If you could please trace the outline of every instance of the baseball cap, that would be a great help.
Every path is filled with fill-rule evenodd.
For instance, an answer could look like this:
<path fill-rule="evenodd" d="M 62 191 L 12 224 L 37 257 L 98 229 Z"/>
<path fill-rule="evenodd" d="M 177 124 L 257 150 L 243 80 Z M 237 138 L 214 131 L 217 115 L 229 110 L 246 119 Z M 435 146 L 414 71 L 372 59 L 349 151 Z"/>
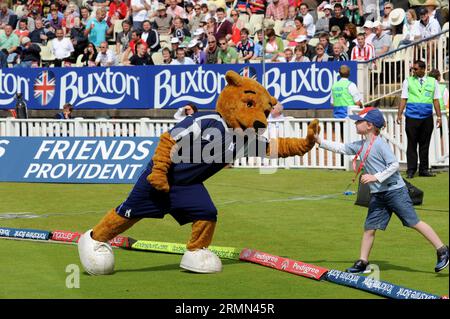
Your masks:
<path fill-rule="evenodd" d="M 170 43 L 175 44 L 180 42 L 178 38 L 176 37 L 172 37 L 170 41 Z"/>
<path fill-rule="evenodd" d="M 29 37 L 23 37 L 21 41 L 21 44 L 24 45 L 31 41 Z"/>
<path fill-rule="evenodd" d="M 164 4 L 160 3 L 159 4 L 157 10 L 157 11 L 166 10 L 166 6 Z"/>
<path fill-rule="evenodd" d="M 199 42 L 195 39 L 191 40 L 188 44 L 188 48 L 192 48 L 196 46 L 198 43 Z"/>
<path fill-rule="evenodd" d="M 373 28 L 376 28 L 383 25 L 382 24 L 380 21 L 375 21 L 373 24 Z"/>
<path fill-rule="evenodd" d="M 204 34 L 204 30 L 203 28 L 199 28 L 195 30 L 193 34 L 195 35 L 193 36 L 198 36 L 202 34 Z"/>
<path fill-rule="evenodd" d="M 296 39 L 295 37 L 295 42 L 299 43 L 305 41 L 307 41 L 307 37 L 303 35 L 298 36 Z"/>
<path fill-rule="evenodd" d="M 335 25 L 333 26 L 332 26 L 330 31 L 333 32 L 340 32 L 341 30 L 339 26 Z"/>
<path fill-rule="evenodd" d="M 369 29 L 373 28 L 373 22 L 369 20 L 368 20 L 364 23 L 363 28 L 371 28 Z"/>
<path fill-rule="evenodd" d="M 425 7 L 421 7 L 418 11 L 418 13 L 419 17 L 427 14 L 428 12 L 428 11 Z"/>
<path fill-rule="evenodd" d="M 334 9 L 333 8 L 330 4 L 326 4 L 325 6 L 324 4 L 323 10 L 329 9 L 330 10 Z"/>
<path fill-rule="evenodd" d="M 382 113 L 378 108 L 372 107 L 367 107 L 362 110 L 362 111 L 357 114 L 359 115 L 349 115 L 349 118 L 356 121 L 366 121 L 376 126 L 376 127 L 381 129 L 385 124 L 385 121 Z"/>

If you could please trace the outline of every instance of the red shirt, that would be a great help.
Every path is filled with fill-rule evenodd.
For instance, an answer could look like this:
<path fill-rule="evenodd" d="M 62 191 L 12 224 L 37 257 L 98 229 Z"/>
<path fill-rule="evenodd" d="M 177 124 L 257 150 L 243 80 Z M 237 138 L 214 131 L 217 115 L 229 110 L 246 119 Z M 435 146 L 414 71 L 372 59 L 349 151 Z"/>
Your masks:
<path fill-rule="evenodd" d="M 357 45 L 352 49 L 351 54 L 350 60 L 365 61 L 372 59 L 375 57 L 373 45 L 369 44 L 365 44 L 363 48 L 361 48 Z"/>
<path fill-rule="evenodd" d="M 132 39 L 129 43 L 129 46 L 134 56 L 135 52 L 135 49 L 138 42 L 144 44 L 146 49 L 148 48 L 148 46 L 146 42 L 142 39 L 138 39 L 140 40 L 137 42 L 136 42 L 133 40 Z"/>
<path fill-rule="evenodd" d="M 114 2 L 112 2 L 109 7 L 108 16 L 108 17 L 112 17 L 113 16 L 117 13 L 117 18 L 122 20 L 123 19 L 126 17 L 128 9 L 127 5 L 123 2 L 119 2 L 121 3 L 118 5 Z"/>

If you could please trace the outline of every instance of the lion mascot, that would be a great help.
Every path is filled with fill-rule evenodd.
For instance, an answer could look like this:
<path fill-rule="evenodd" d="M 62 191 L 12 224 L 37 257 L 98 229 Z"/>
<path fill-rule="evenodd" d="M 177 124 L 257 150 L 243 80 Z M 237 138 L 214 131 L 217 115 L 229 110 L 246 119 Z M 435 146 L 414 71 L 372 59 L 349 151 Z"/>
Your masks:
<path fill-rule="evenodd" d="M 253 79 L 242 77 L 234 71 L 228 71 L 225 77 L 227 84 L 218 97 L 215 112 L 198 112 L 184 119 L 169 131 L 162 134 L 153 156 L 125 201 L 115 208 L 111 209 L 95 227 L 82 235 L 77 245 L 82 265 L 89 274 L 95 275 L 110 274 L 114 272 L 114 255 L 108 241 L 127 230 L 143 218 L 163 218 L 168 212 L 181 225 L 192 222 L 192 232 L 180 264 L 181 268 L 198 273 L 213 273 L 222 271 L 222 264 L 219 258 L 208 249 L 213 238 L 217 217 L 217 211 L 203 183 L 207 179 L 231 163 L 237 158 L 244 156 L 288 157 L 297 155 L 302 156 L 313 148 L 315 144 L 314 136 L 319 133 L 320 128 L 317 120 L 310 122 L 306 138 L 279 138 L 268 141 L 260 134 L 267 126 L 267 118 L 272 108 L 278 101 L 261 85 Z"/>

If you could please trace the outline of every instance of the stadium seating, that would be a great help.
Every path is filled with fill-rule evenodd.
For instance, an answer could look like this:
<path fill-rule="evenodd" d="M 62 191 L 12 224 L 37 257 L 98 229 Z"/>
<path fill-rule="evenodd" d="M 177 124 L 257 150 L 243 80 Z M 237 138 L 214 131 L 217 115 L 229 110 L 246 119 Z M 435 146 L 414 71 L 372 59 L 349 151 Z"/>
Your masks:
<path fill-rule="evenodd" d="M 157 52 L 153 53 L 151 57 L 155 65 L 162 65 L 163 63 L 163 57 L 162 52 Z"/>

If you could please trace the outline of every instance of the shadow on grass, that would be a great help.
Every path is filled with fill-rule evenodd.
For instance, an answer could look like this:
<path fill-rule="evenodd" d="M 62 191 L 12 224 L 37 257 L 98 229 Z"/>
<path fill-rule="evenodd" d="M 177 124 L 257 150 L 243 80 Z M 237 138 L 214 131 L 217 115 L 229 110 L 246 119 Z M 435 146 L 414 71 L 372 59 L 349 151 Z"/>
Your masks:
<path fill-rule="evenodd" d="M 189 272 L 181 269 L 179 263 L 175 263 L 177 264 L 171 264 L 154 266 L 142 268 L 132 269 L 120 269 L 115 271 L 115 273 L 119 273 L 124 272 L 124 273 L 131 272 L 143 272 L 162 271 L 166 271 L 181 270 L 185 272 Z M 234 260 L 222 260 L 222 264 L 225 265 L 229 265 L 241 263 L 240 261 Z"/>
<path fill-rule="evenodd" d="M 425 271 L 412 268 L 406 266 L 402 266 L 390 263 L 390 262 L 382 260 L 372 260 L 371 264 L 379 266 L 380 270 L 383 271 L 392 270 L 409 272 L 418 273 L 435 274 L 437 278 L 438 277 L 448 278 L 449 276 L 448 272 L 446 273 L 441 272 L 437 273 L 433 271 Z M 311 261 L 303 261 L 310 264 L 323 263 L 339 263 L 346 264 L 345 268 L 337 269 L 343 271 L 347 268 L 353 265 L 354 261 L 345 260 L 347 261 L 339 260 L 340 261 L 332 260 L 315 260 Z"/>

